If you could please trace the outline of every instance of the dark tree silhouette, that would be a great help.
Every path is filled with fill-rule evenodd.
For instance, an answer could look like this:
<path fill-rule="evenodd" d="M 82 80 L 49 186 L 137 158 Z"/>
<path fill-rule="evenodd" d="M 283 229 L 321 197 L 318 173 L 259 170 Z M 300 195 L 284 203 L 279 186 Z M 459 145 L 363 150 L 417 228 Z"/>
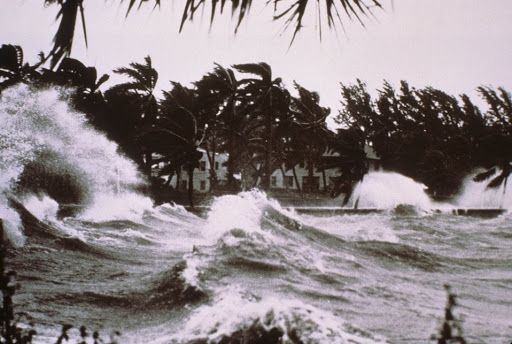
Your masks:
<path fill-rule="evenodd" d="M 134 62 L 130 63 L 130 67 L 125 67 L 117 68 L 114 73 L 128 76 L 131 80 L 127 82 L 115 85 L 106 91 L 106 97 L 122 95 L 128 96 L 137 102 L 141 117 L 139 123 L 139 131 L 146 130 L 153 125 L 157 115 L 158 107 L 156 98 L 154 92 L 158 78 L 158 73 L 153 67 L 151 59 L 148 55 L 145 59 L 145 64 L 136 63 Z M 151 150 L 146 147 L 142 146 L 142 151 L 144 155 L 144 169 L 149 181 L 151 180 L 152 154 Z"/>

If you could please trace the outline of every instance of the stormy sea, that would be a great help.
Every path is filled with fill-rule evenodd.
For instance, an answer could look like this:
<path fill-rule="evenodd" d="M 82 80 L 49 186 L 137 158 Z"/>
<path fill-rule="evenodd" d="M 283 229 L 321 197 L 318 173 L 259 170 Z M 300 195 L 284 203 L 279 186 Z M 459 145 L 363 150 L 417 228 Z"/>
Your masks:
<path fill-rule="evenodd" d="M 512 192 L 502 189 L 490 191 L 468 180 L 459 198 L 450 203 L 435 203 L 428 198 L 422 185 L 396 173 L 371 172 L 355 190 L 359 208 L 380 210 L 366 213 L 329 213 L 328 209 L 307 214 L 285 206 L 258 190 L 217 197 L 200 217 L 175 204 L 155 205 L 139 192 L 144 183 L 131 162 L 117 153 L 117 146 L 91 127 L 84 115 L 71 111 L 63 93 L 57 90 L 33 91 L 25 85 L 3 91 L 0 103 L 0 211 L 7 243 L 6 269 L 17 271 L 16 281 L 19 285 L 13 300 L 19 326 L 36 328 L 34 343 L 55 343 L 64 324 L 71 324 L 69 344 L 80 340 L 78 327 L 85 325 L 89 333 L 87 343 L 93 343 L 91 332 L 98 331 L 106 344 L 115 330 L 118 343 L 250 343 L 249 339 L 259 337 L 257 343 L 292 343 L 434 343 L 444 318 L 447 297 L 444 285 L 449 284 L 457 297 L 456 316 L 462 320 L 463 335 L 469 343 L 509 343 L 512 339 L 512 217 L 507 211 L 491 216 L 458 216 L 460 208 L 510 208 Z M 65 200 L 67 195 L 49 194 L 42 190 L 20 192 L 19 183 L 29 185 L 34 178 L 44 179 L 49 175 L 59 175 L 88 201 L 75 213 L 59 214 L 58 198 Z"/>

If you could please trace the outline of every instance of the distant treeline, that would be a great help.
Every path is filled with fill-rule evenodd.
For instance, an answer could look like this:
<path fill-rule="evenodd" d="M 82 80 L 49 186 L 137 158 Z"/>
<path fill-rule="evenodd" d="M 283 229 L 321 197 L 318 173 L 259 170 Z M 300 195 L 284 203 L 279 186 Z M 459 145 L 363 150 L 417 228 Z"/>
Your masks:
<path fill-rule="evenodd" d="M 229 68 L 215 64 L 212 70 L 189 87 L 171 81 L 171 88 L 163 93 L 163 98 L 157 99 L 154 91 L 159 77 L 149 56 L 141 63 L 133 63 L 112 72 L 127 77 L 127 81 L 110 87 L 103 92 L 99 88 L 108 78 L 107 74 L 99 78 L 95 68 L 86 66 L 76 59 L 65 58 L 53 69 L 43 68 L 44 63 L 32 65 L 23 62 L 23 52 L 20 46 L 2 45 L 0 52 L 0 90 L 21 83 L 28 83 L 34 87 L 65 86 L 74 89 L 70 100 L 73 107 L 87 116 L 91 124 L 118 144 L 121 151 L 138 165 L 155 188 L 168 188 L 172 175 L 180 177 L 182 169 L 189 172 L 189 200 L 192 204 L 193 172 L 202 156 L 200 148 L 205 150 L 211 166 L 215 166 L 215 157 L 218 152 L 229 153 L 227 185 L 219 185 L 213 170 L 211 176 L 211 187 L 233 191 L 258 185 L 264 189 L 269 187 L 271 173 L 279 168 L 283 173 L 304 162 L 312 178 L 315 169 L 337 168 L 340 176 L 332 194 L 350 193 L 354 184 L 368 172 L 364 151 L 365 143 L 373 146 L 386 169 L 399 172 L 425 184 L 435 197 L 448 197 L 456 193 L 464 177 L 477 167 L 485 167 L 488 173 L 479 175 L 477 179 L 483 180 L 495 174 L 498 168 L 502 173 L 489 184 L 492 188 L 505 183 L 509 173 L 512 101 L 509 93 L 501 88 L 481 87 L 477 89 L 490 107 L 483 113 L 465 94 L 457 98 L 433 88 L 414 89 L 403 80 L 398 91 L 385 81 L 376 100 L 371 98 L 363 82 L 359 81 L 352 85 L 341 85 L 342 111 L 334 118 L 343 126 L 336 133 L 329 130 L 326 122 L 331 110 L 321 106 L 319 94 L 293 82 L 293 90 L 287 89 L 282 79 L 273 75 L 271 67 L 265 63 L 238 64 Z M 166 167 L 155 177 L 155 166 L 162 161 Z M 327 150 L 337 153 L 335 157 L 323 157 Z M 242 184 L 235 178 L 235 174 L 242 174 Z"/>
<path fill-rule="evenodd" d="M 406 81 L 402 81 L 398 90 L 385 81 L 375 100 L 370 96 L 364 83 L 359 80 L 354 85 L 341 85 L 341 91 L 343 108 L 337 118 L 338 122 L 355 131 L 359 131 L 367 143 L 371 144 L 381 158 L 384 168 L 401 173 L 425 184 L 433 195 L 439 197 L 448 197 L 456 193 L 465 177 L 479 167 L 486 169 L 475 177 L 476 182 L 492 178 L 487 187 L 499 187 L 506 182 L 511 169 L 509 163 L 512 159 L 512 99 L 510 93 L 502 88 L 495 89 L 482 86 L 476 89 L 488 105 L 488 109 L 481 111 L 466 94 L 455 97 L 435 88 L 429 87 L 418 89 L 409 86 Z"/>

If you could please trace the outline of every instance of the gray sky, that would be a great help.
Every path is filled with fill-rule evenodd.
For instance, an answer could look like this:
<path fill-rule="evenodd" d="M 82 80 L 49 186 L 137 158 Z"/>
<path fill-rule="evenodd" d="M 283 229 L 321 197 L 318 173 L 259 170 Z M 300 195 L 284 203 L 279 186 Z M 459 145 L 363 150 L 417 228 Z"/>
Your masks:
<path fill-rule="evenodd" d="M 235 25 L 229 14 L 219 17 L 209 32 L 209 14 L 187 23 L 183 33 L 178 33 L 182 1 L 164 1 L 160 10 L 151 11 L 152 6 L 132 14 L 125 20 L 126 2 L 120 7 L 118 0 L 85 0 L 85 7 L 89 46 L 86 51 L 80 27 L 76 29 L 76 38 L 71 56 L 97 68 L 99 73 L 111 73 L 112 69 L 127 65 L 131 62 L 142 62 L 145 56 L 150 55 L 160 76 L 158 88 L 171 89 L 169 80 L 186 83 L 195 81 L 214 67 L 214 61 L 226 67 L 236 63 L 267 62 L 272 66 L 275 77 L 281 77 L 291 90 L 294 80 L 306 88 L 320 92 L 322 105 L 331 107 L 336 114 L 339 108 L 340 92 L 339 83 L 350 84 L 358 78 L 367 83 L 371 92 L 381 87 L 384 78 L 397 88 L 401 79 L 416 87 L 433 86 L 454 95 L 467 92 L 474 101 L 480 100 L 474 90 L 479 85 L 502 86 L 512 92 L 512 74 L 509 69 L 512 58 L 512 0 L 394 0 L 394 10 L 389 0 L 383 0 L 385 11 L 375 10 L 375 18 L 368 18 L 365 29 L 355 22 L 346 21 L 345 33 L 340 29 L 337 35 L 324 28 L 323 41 L 319 41 L 314 18 L 308 21 L 293 45 L 289 49 L 290 31 L 281 36 L 282 22 L 272 23 L 272 7 L 265 8 L 254 5 L 248 21 L 243 24 L 236 35 L 232 32 Z M 39 51 L 50 51 L 52 39 L 57 27 L 54 20 L 59 6 L 43 7 L 44 0 L 2 0 L 0 4 L 0 43 L 18 44 L 24 48 L 26 60 L 34 62 Z"/>

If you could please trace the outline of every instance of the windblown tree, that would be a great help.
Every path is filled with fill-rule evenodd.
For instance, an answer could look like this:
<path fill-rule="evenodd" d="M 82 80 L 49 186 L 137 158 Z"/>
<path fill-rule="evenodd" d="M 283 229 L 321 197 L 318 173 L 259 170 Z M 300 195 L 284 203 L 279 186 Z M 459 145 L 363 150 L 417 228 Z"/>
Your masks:
<path fill-rule="evenodd" d="M 139 118 L 130 118 L 133 123 L 135 133 L 139 132 L 146 131 L 152 126 L 156 118 L 158 110 L 157 100 L 154 94 L 155 89 L 158 78 L 158 73 L 153 67 L 151 57 L 147 56 L 144 64 L 134 62 L 130 63 L 130 67 L 123 67 L 115 69 L 114 73 L 127 76 L 131 80 L 127 82 L 114 85 L 105 92 L 105 96 L 108 100 L 125 101 L 130 102 L 130 105 L 134 107 L 131 111 L 132 117 L 139 116 Z M 148 179 L 151 179 L 152 153 L 148 147 L 141 146 L 141 152 L 145 158 L 142 160 L 137 160 L 147 175 Z"/>
<path fill-rule="evenodd" d="M 366 90 L 365 84 L 358 80 L 357 84 L 348 86 L 342 85 L 343 108 L 338 117 L 339 121 L 348 127 L 361 130 L 367 143 L 371 144 L 381 159 L 384 168 L 398 172 L 421 182 L 428 186 L 431 194 L 437 198 L 447 198 L 456 193 L 465 177 L 476 166 L 492 167 L 498 165 L 503 166 L 503 159 L 508 159 L 505 154 L 498 158 L 495 153 L 488 155 L 492 145 L 496 151 L 496 130 L 489 126 L 488 118 L 494 118 L 493 126 L 503 128 L 507 123 L 506 107 L 507 101 L 505 97 L 494 109 L 500 109 L 500 114 L 487 113 L 485 117 L 466 95 L 461 95 L 459 99 L 432 87 L 417 89 L 402 81 L 398 92 L 387 81 L 379 92 L 378 98 L 374 101 Z M 483 174 L 476 179 L 485 179 Z M 506 181 L 501 176 L 498 181 Z M 490 94 L 489 99 L 496 99 Z"/>
<path fill-rule="evenodd" d="M 317 191 L 316 183 L 314 181 L 314 172 L 320 159 L 327 149 L 328 139 L 330 132 L 327 126 L 326 119 L 330 113 L 330 109 L 320 106 L 320 97 L 318 93 L 310 91 L 295 82 L 294 85 L 298 93 L 298 97 L 293 97 L 291 103 L 291 109 L 293 116 L 294 135 L 291 139 L 287 148 L 289 152 L 296 151 L 290 156 L 306 161 L 306 166 L 308 170 L 308 177 L 303 185 L 304 191 Z M 328 185 L 324 174 L 324 185 Z"/>
<path fill-rule="evenodd" d="M 274 146 L 274 133 L 276 124 L 281 116 L 287 113 L 289 109 L 290 96 L 288 91 L 283 87 L 281 78 L 273 78 L 271 67 L 266 63 L 263 62 L 259 63 L 233 65 L 238 72 L 251 76 L 239 81 L 238 93 L 243 107 L 243 113 L 246 113 L 252 124 L 252 134 L 257 136 L 258 149 L 252 153 L 253 159 L 257 164 L 257 169 L 258 175 L 261 179 L 261 187 L 266 190 L 270 187 L 270 175 L 280 164 L 273 159 Z"/>
<path fill-rule="evenodd" d="M 504 193 L 505 191 L 508 179 L 512 170 L 510 163 L 512 162 L 512 98 L 509 92 L 500 87 L 497 91 L 489 87 L 480 86 L 477 90 L 488 104 L 489 108 L 486 114 L 489 124 L 487 132 L 480 140 L 477 151 L 477 163 L 487 170 L 478 174 L 474 178 L 475 181 L 482 182 L 490 179 L 487 185 L 488 188 L 496 188 L 503 187 Z"/>
<path fill-rule="evenodd" d="M 188 194 L 190 207 L 194 207 L 193 195 L 194 183 L 194 170 L 198 167 L 202 154 L 198 149 L 204 139 L 206 127 L 205 122 L 198 116 L 200 103 L 197 100 L 197 92 L 178 83 L 172 82 L 173 87 L 171 91 L 164 91 L 164 98 L 160 103 L 160 114 L 156 120 L 155 125 L 142 133 L 141 138 L 145 145 L 149 147 L 151 151 L 159 154 L 163 156 L 162 160 L 169 163 L 171 173 L 175 170 L 178 174 L 182 167 L 186 169 L 188 173 Z"/>
<path fill-rule="evenodd" d="M 227 175 L 227 188 L 233 191 L 238 190 L 235 181 L 234 175 L 240 172 L 240 152 L 241 142 L 243 138 L 240 134 L 242 129 L 240 126 L 241 122 L 237 112 L 238 102 L 238 82 L 233 70 L 229 68 L 225 68 L 216 63 L 214 70 L 208 73 L 198 81 L 193 84 L 197 87 L 198 101 L 204 114 L 205 122 L 208 127 L 208 132 L 203 145 L 208 155 L 210 166 L 215 166 L 215 160 L 216 152 L 220 150 L 227 152 L 229 156 L 227 163 L 228 174 Z M 211 174 L 211 185 L 214 185 L 217 177 L 213 168 Z"/>

